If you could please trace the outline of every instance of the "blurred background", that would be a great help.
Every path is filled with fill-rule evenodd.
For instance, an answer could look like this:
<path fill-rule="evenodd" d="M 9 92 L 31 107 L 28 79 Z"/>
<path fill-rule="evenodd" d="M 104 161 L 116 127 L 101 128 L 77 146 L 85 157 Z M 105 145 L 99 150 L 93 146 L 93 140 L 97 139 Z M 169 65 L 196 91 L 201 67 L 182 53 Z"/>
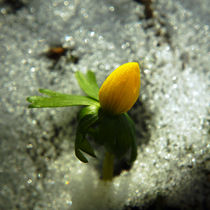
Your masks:
<path fill-rule="evenodd" d="M 47 209 L 100 210 L 177 209 L 210 209 L 210 161 L 209 112 L 209 44 L 210 2 L 205 0 L 53 0 L 0 0 L 0 210 L 19 209 Z M 129 113 L 136 125 L 137 135 L 138 157 L 132 166 L 123 160 L 116 167 L 114 181 L 104 184 L 100 179 L 100 173 L 103 154 L 98 152 L 97 159 L 89 158 L 89 164 L 82 164 L 74 155 L 74 142 L 78 108 L 73 107 L 50 109 L 28 109 L 27 96 L 38 95 L 38 88 L 45 88 L 69 94 L 82 94 L 74 76 L 75 70 L 85 72 L 90 69 L 95 72 L 99 86 L 103 81 L 115 68 L 128 61 L 138 61 L 141 67 L 141 91 L 139 99 L 134 107 Z"/>

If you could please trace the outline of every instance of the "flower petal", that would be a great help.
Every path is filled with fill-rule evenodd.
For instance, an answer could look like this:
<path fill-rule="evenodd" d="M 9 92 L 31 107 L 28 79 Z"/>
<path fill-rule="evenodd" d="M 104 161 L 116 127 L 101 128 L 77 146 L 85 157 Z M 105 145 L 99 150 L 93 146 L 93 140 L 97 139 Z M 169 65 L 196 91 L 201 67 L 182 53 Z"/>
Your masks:
<path fill-rule="evenodd" d="M 119 114 L 126 112 L 132 107 L 138 98 L 140 89 L 140 71 L 139 64 L 135 62 L 131 62 L 122 65 L 119 67 L 108 76 L 102 85 L 99 91 L 99 101 L 102 108 L 107 111 L 111 113 L 116 115 Z"/>

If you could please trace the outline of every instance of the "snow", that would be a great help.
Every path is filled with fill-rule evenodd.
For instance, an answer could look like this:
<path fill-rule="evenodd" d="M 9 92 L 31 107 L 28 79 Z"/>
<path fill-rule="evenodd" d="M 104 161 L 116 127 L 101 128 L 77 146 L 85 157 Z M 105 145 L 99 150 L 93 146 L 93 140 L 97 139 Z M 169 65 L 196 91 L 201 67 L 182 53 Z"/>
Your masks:
<path fill-rule="evenodd" d="M 169 1 L 160 0 L 153 3 L 154 19 L 145 19 L 144 6 L 135 1 L 123 0 L 106 1 L 98 0 L 60 0 L 36 1 L 24 1 L 24 6 L 16 12 L 11 12 L 10 7 L 4 2 L 0 1 L 0 116 L 0 137 L 1 141 L 0 156 L 1 163 L 0 168 L 0 209 L 72 209 L 76 210 L 89 209 L 120 209 L 139 208 L 151 206 L 162 195 L 166 206 L 187 207 L 208 205 L 209 185 L 204 171 L 209 172 L 210 145 L 209 136 L 209 52 L 209 12 L 208 1 L 199 1 L 200 8 L 204 13 L 200 13 L 196 3 L 169 0 Z M 110 183 L 104 183 L 99 179 L 102 157 L 98 152 L 99 160 L 90 158 L 88 164 L 84 164 L 77 160 L 74 154 L 74 144 L 77 108 L 36 109 L 32 110 L 27 109 L 26 97 L 37 94 L 39 88 L 46 88 L 65 93 L 78 94 L 82 93 L 74 77 L 74 72 L 78 70 L 84 72 L 89 69 L 94 70 L 100 85 L 108 74 L 120 65 L 129 61 L 138 61 L 141 65 L 141 91 L 139 101 L 130 112 L 136 124 L 137 132 L 138 157 L 129 171 L 124 170 Z M 60 58 L 56 64 L 45 56 L 46 51 L 55 44 L 60 44 L 69 49 L 68 53 Z M 72 55 L 78 57 L 78 64 L 70 59 Z"/>

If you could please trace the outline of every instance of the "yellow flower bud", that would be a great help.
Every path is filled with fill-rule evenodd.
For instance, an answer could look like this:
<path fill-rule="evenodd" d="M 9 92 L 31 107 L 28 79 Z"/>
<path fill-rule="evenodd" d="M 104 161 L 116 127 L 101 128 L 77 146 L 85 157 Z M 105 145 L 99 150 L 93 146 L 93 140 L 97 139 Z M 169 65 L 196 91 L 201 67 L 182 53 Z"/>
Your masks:
<path fill-rule="evenodd" d="M 140 89 L 140 71 L 139 64 L 135 62 L 131 62 L 122 65 L 112 72 L 106 79 L 102 85 L 99 91 L 99 101 L 102 108 L 108 112 L 112 114 L 117 115 L 128 111 L 134 104 L 138 98 Z"/>

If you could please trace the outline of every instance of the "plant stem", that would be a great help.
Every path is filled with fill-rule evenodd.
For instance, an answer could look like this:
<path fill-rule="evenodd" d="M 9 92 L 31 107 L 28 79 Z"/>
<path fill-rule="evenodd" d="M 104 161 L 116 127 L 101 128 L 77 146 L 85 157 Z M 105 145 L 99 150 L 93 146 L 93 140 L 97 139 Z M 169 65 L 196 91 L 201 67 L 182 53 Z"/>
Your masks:
<path fill-rule="evenodd" d="M 106 151 L 104 160 L 103 165 L 102 178 L 104 181 L 108 181 L 112 180 L 113 176 L 114 162 L 114 155 L 108 152 L 107 153 Z"/>

